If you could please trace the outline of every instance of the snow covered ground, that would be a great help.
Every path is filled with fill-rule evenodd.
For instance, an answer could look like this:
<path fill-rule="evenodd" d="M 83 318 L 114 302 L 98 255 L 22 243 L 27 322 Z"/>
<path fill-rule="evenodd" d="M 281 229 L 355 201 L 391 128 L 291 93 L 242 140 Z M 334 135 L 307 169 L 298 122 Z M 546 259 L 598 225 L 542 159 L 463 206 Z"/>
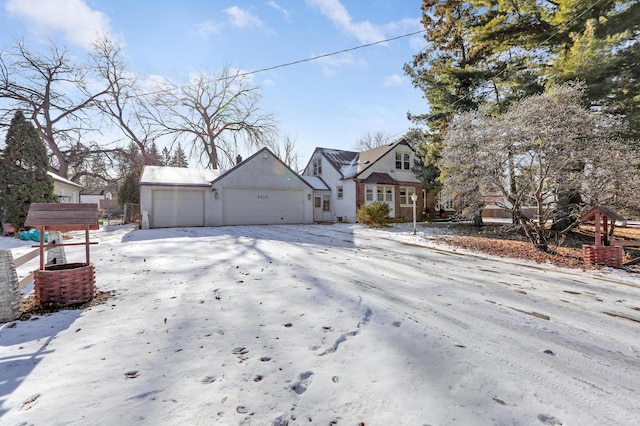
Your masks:
<path fill-rule="evenodd" d="M 107 302 L 87 310 L 68 310 L 30 320 L 0 325 L 0 425 L 176 425 L 181 424 L 312 425 L 640 425 L 640 276 L 611 269 L 592 271 L 569 270 L 475 254 L 439 245 L 437 229 L 421 228 L 415 237 L 410 224 L 372 230 L 354 224 L 303 226 L 263 226 L 138 230 L 122 227 L 105 228 L 92 233 L 92 256 L 99 290 L 116 292 Z M 16 256 L 31 244 L 0 237 L 0 245 L 13 245 Z M 83 247 L 67 249 L 68 262 L 84 260 Z"/>

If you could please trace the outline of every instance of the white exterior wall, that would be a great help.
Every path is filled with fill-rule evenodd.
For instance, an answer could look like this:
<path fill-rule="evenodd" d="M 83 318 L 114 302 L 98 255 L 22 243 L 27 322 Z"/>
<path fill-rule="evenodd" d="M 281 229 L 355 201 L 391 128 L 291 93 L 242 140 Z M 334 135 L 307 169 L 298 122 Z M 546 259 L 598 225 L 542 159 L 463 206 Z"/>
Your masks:
<path fill-rule="evenodd" d="M 100 204 L 100 200 L 104 200 L 106 196 L 102 195 L 89 195 L 81 194 L 80 197 L 80 201 L 81 203 L 90 204 Z"/>
<path fill-rule="evenodd" d="M 213 185 L 218 195 L 217 200 L 211 190 L 209 196 L 205 202 L 211 209 L 211 214 L 206 216 L 212 220 L 213 227 L 223 225 L 223 218 L 224 188 L 273 189 L 282 189 L 301 190 L 304 204 L 304 214 L 303 223 L 313 223 L 313 189 L 308 185 L 296 174 L 287 167 L 278 159 L 268 152 L 264 151 L 246 160 L 237 167 L 215 181 Z M 244 207 L 249 209 L 255 206 L 248 205 Z"/>
<path fill-rule="evenodd" d="M 212 208 L 214 199 L 209 186 L 181 186 L 159 185 L 140 185 L 140 214 L 144 225 L 146 221 L 145 216 L 145 211 L 149 220 L 148 225 L 153 226 L 154 221 L 153 218 L 153 191 L 180 191 L 181 189 L 186 191 L 199 190 L 203 191 L 204 195 L 204 226 L 214 226 L 215 220 L 213 216 L 214 212 Z"/>
<path fill-rule="evenodd" d="M 342 222 L 355 223 L 356 221 L 356 185 L 354 180 L 350 178 L 345 180 L 338 180 L 336 185 L 329 185 L 332 191 L 333 213 L 333 220 L 338 222 L 338 217 L 342 218 Z M 337 186 L 341 185 L 343 186 L 343 199 L 341 200 L 337 199 Z"/>
<path fill-rule="evenodd" d="M 75 203 L 79 203 L 80 197 L 80 189 L 74 186 L 66 184 L 62 182 L 54 181 L 54 191 L 56 195 L 66 197 L 64 202 Z"/>
<path fill-rule="evenodd" d="M 418 179 L 411 170 L 414 164 L 415 154 L 408 146 L 400 144 L 377 161 L 370 167 L 357 177 L 362 180 L 365 179 L 375 172 L 383 173 L 387 173 L 397 181 L 402 182 L 418 182 Z M 403 154 L 410 154 L 410 158 L 409 162 L 410 166 L 410 170 L 396 169 L 395 156 L 396 152 Z"/>
<path fill-rule="evenodd" d="M 313 161 L 321 157 L 322 161 L 322 173 L 319 175 L 329 188 L 331 192 L 330 201 L 331 216 L 330 221 L 337 222 L 339 216 L 345 222 L 355 223 L 356 219 L 355 215 L 356 211 L 356 186 L 354 180 L 350 178 L 341 181 L 342 176 L 321 153 L 315 153 L 310 160 L 308 168 L 304 171 L 306 176 L 313 176 Z M 343 186 L 343 199 L 338 199 L 337 186 Z"/>

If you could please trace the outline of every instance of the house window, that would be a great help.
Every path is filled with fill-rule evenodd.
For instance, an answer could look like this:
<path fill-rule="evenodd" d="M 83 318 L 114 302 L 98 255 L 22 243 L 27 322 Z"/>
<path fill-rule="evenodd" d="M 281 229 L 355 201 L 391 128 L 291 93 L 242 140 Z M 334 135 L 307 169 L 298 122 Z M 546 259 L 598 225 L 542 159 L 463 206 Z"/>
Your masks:
<path fill-rule="evenodd" d="M 410 170 L 410 154 L 406 153 L 401 153 L 397 152 L 395 155 L 395 168 L 399 170 Z"/>
<path fill-rule="evenodd" d="M 365 188 L 365 202 L 368 203 L 372 203 L 374 200 L 374 187 L 370 185 L 367 185 Z"/>
<path fill-rule="evenodd" d="M 415 188 L 413 187 L 400 187 L 400 204 L 403 206 L 412 206 L 413 204 L 413 200 L 412 202 L 411 196 L 415 194 Z"/>
<path fill-rule="evenodd" d="M 321 208 L 322 206 L 322 198 L 320 197 L 315 197 L 314 200 L 314 207 L 317 208 Z"/>
<path fill-rule="evenodd" d="M 384 201 L 384 187 L 380 186 L 379 185 L 376 189 L 378 190 L 376 191 L 377 197 L 377 201 L 382 202 Z"/>
<path fill-rule="evenodd" d="M 436 210 L 451 211 L 455 211 L 454 203 L 454 199 L 445 192 L 441 191 L 438 195 L 436 202 Z"/>
<path fill-rule="evenodd" d="M 338 186 L 337 189 L 337 199 L 343 199 L 343 186 Z"/>
<path fill-rule="evenodd" d="M 323 211 L 327 211 L 326 212 L 330 211 L 330 197 L 328 196 L 323 196 L 323 203 L 322 205 Z"/>
<path fill-rule="evenodd" d="M 318 158 L 313 161 L 313 174 L 314 176 L 318 176 L 322 175 L 322 159 L 320 158 Z"/>

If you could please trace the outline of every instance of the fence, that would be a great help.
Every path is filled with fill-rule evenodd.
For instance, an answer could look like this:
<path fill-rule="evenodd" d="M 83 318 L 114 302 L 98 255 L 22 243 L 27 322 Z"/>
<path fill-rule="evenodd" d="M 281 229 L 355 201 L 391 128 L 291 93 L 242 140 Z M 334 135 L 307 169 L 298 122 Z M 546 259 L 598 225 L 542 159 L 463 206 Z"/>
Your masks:
<path fill-rule="evenodd" d="M 33 282 L 33 271 L 20 280 L 18 280 L 17 269 L 39 256 L 39 249 L 37 248 L 15 259 L 10 250 L 0 250 L 0 323 L 14 320 L 20 315 L 22 302 L 21 290 Z M 61 232 L 49 232 L 49 244 L 44 246 L 47 251 L 47 264 L 61 264 L 66 263 L 66 256 L 63 247 L 53 245 L 62 243 L 62 236 Z"/>

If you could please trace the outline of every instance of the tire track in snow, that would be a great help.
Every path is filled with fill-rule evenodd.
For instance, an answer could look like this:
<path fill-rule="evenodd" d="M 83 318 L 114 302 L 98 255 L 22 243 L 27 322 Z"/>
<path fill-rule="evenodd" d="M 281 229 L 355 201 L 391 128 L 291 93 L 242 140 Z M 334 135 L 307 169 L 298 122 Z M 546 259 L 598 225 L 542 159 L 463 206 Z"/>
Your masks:
<path fill-rule="evenodd" d="M 599 384 L 603 387 L 608 383 L 607 377 L 614 377 L 617 382 L 626 384 L 633 393 L 639 388 L 634 380 L 635 375 L 625 375 L 617 371 L 615 367 L 606 368 L 590 362 L 586 371 L 594 369 L 599 372 L 598 376 L 599 382 L 595 384 L 580 378 L 582 372 L 577 366 L 585 365 L 584 356 L 569 349 L 561 354 L 568 360 L 566 364 L 556 362 L 550 366 L 549 361 L 541 356 L 537 359 L 529 359 L 525 362 L 516 362 L 512 359 L 502 355 L 503 351 L 500 343 L 489 336 L 475 333 L 479 330 L 490 331 L 493 335 L 503 326 L 512 322 L 513 318 L 507 318 L 505 313 L 501 312 L 500 318 L 493 318 L 479 309 L 474 309 L 473 312 L 431 302 L 410 297 L 404 297 L 396 292 L 392 292 L 378 286 L 354 280 L 354 284 L 383 296 L 382 302 L 388 309 L 397 310 L 399 305 L 410 307 L 419 313 L 429 315 L 419 323 L 430 329 L 459 342 L 474 342 L 472 347 L 531 378 L 543 387 L 551 383 L 552 387 L 590 407 L 601 407 L 603 411 L 608 413 L 610 418 L 617 418 L 623 413 L 633 413 L 636 408 L 637 394 L 626 397 L 617 393 L 615 401 L 602 402 L 602 398 L 593 396 L 592 388 L 600 389 Z M 514 342 L 523 350 L 537 352 L 548 343 L 536 336 L 522 336 L 522 330 L 510 329 L 511 332 L 498 332 L 497 336 Z M 566 379 L 573 379 L 576 386 L 571 387 L 565 386 L 569 381 L 557 376 L 553 370 L 547 374 L 541 375 L 539 371 L 549 371 L 554 365 L 568 371 Z M 458 318 L 473 316 L 473 328 Z M 452 336 L 447 332 L 453 324 L 456 328 L 456 335 Z M 386 261 L 385 257 L 378 257 L 374 260 L 378 265 Z M 622 420 L 628 423 L 636 419 L 630 414 Z M 397 305 L 389 304 L 388 301 L 394 301 Z M 529 368 L 533 364 L 536 368 Z"/>

